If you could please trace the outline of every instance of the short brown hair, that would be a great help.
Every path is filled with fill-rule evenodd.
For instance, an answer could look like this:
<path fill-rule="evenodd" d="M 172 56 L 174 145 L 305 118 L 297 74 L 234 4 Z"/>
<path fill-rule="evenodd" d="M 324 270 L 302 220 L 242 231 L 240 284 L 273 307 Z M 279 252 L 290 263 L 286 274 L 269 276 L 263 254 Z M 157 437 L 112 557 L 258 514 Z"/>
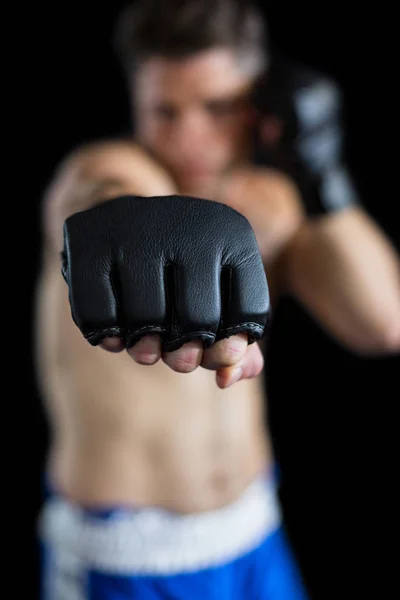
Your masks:
<path fill-rule="evenodd" d="M 244 56 L 251 57 L 257 71 L 262 71 L 267 63 L 267 39 L 266 28 L 261 11 L 249 0 L 138 0 L 126 6 L 117 19 L 114 35 L 114 45 L 122 68 L 126 76 L 130 77 L 140 62 L 153 56 L 162 56 L 168 58 L 181 58 L 216 47 L 227 47 L 235 50 Z"/>

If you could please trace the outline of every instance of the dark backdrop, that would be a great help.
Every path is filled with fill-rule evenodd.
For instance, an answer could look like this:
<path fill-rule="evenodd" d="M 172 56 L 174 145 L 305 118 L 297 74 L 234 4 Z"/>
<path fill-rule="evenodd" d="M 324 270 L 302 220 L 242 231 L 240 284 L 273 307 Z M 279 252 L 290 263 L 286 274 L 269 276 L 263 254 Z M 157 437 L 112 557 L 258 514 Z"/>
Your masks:
<path fill-rule="evenodd" d="M 282 476 L 282 503 L 290 535 L 315 599 L 337 598 L 386 597 L 382 591 L 391 569 L 381 567 L 391 557 L 386 535 L 393 536 L 394 511 L 393 504 L 395 462 L 395 406 L 399 396 L 399 358 L 362 359 L 348 354 L 330 340 L 296 303 L 286 298 L 276 310 L 267 369 L 270 400 L 271 426 Z M 38 207 L 43 189 L 59 159 L 80 142 L 118 132 L 129 118 L 125 87 L 110 47 L 111 24 L 123 2 L 71 1 L 67 4 L 24 9 L 24 27 L 18 30 L 22 54 L 15 53 L 15 72 L 22 102 L 17 124 L 19 154 L 24 168 L 18 184 L 25 186 L 23 222 L 30 244 L 24 258 L 24 273 L 29 286 L 26 309 L 31 316 L 34 284 L 38 268 L 40 240 Z M 319 3 L 318 10 L 311 2 L 293 3 L 271 1 L 264 4 L 269 20 L 271 37 L 281 50 L 334 76 L 341 85 L 345 96 L 348 128 L 347 154 L 366 207 L 399 248 L 400 236 L 396 211 L 398 198 L 396 163 L 397 148 L 390 150 L 398 124 L 394 97 L 396 65 L 387 28 L 392 16 L 362 11 L 344 3 Z M 36 597 L 38 560 L 34 532 L 41 501 L 41 479 L 48 434 L 35 382 L 32 352 L 23 353 L 25 372 L 22 383 L 28 388 L 24 417 L 18 410 L 17 423 L 27 427 L 21 435 L 23 452 L 11 479 L 22 487 L 22 513 L 26 521 L 21 534 L 26 552 L 31 598 Z"/>

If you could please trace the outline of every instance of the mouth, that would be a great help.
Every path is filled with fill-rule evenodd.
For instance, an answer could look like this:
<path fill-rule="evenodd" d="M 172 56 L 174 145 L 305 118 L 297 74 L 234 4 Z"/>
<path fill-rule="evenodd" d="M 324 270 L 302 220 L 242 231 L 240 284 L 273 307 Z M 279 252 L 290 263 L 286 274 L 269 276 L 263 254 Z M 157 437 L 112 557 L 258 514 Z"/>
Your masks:
<path fill-rule="evenodd" d="M 195 165 L 191 166 L 182 168 L 179 172 L 182 177 L 187 178 L 203 178 L 212 176 L 214 172 L 211 168 L 201 165 Z"/>

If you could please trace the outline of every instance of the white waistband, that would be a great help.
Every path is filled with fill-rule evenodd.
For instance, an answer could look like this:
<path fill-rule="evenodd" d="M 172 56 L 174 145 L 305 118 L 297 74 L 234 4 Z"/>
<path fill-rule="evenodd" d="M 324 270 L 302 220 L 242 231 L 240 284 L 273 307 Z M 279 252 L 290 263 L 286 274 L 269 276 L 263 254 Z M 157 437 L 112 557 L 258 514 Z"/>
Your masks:
<path fill-rule="evenodd" d="M 258 546 L 265 537 L 280 525 L 281 514 L 274 484 L 263 476 L 251 483 L 236 502 L 213 511 L 191 515 L 181 515 L 157 508 L 142 508 L 118 512 L 109 519 L 100 519 L 86 514 L 78 506 L 59 498 L 52 498 L 45 504 L 39 523 L 40 535 L 51 551 L 63 553 L 64 558 L 87 568 L 115 574 L 169 574 L 202 569 L 231 561 Z"/>

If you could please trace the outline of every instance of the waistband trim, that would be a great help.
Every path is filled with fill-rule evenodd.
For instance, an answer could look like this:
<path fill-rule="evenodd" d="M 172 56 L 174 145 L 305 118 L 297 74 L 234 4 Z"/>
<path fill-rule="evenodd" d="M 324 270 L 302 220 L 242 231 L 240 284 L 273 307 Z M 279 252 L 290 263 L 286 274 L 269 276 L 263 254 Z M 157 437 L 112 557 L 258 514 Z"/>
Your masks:
<path fill-rule="evenodd" d="M 255 548 L 281 524 L 281 513 L 274 482 L 263 476 L 252 482 L 234 503 L 216 510 L 192 515 L 181 515 L 162 509 L 152 507 L 129 510 L 115 511 L 111 517 L 102 519 L 87 515 L 84 510 L 60 497 L 52 497 L 45 503 L 38 523 L 40 537 L 55 553 L 63 556 L 63 562 L 78 567 L 116 574 L 171 574 L 203 569 L 234 560 Z"/>

